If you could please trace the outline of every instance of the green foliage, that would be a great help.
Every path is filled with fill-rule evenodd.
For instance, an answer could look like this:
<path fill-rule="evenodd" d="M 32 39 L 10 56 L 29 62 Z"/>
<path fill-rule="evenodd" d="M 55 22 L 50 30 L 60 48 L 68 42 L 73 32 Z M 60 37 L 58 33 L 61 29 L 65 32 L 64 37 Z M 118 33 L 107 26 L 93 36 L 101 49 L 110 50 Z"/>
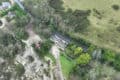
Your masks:
<path fill-rule="evenodd" d="M 7 15 L 8 11 L 6 10 L 4 11 L 0 11 L 0 17 L 4 17 L 3 16 Z"/>
<path fill-rule="evenodd" d="M 69 44 L 71 45 L 68 45 L 67 50 L 66 48 L 65 52 L 69 57 L 74 58 L 75 58 L 81 54 L 82 54 L 83 50 L 82 47 L 77 47 L 77 46 L 73 44 Z"/>
<path fill-rule="evenodd" d="M 24 29 L 18 28 L 14 30 L 14 33 L 17 35 L 15 35 L 17 39 L 27 39 L 28 37 L 28 33 L 24 30 L 26 29 L 22 28 Z"/>
<path fill-rule="evenodd" d="M 40 57 L 42 57 L 49 53 L 51 47 L 53 43 L 49 40 L 46 41 L 40 44 L 40 48 L 37 48 L 35 44 L 33 44 L 33 46 L 35 50 L 39 56 Z"/>
<path fill-rule="evenodd" d="M 17 54 L 21 53 L 21 51 L 24 51 L 25 47 L 23 42 L 19 40 L 18 40 L 11 34 L 0 31 L 0 56 L 6 59 L 14 59 L 14 58 L 16 55 Z"/>
<path fill-rule="evenodd" d="M 113 52 L 109 50 L 104 50 L 103 56 L 103 60 L 107 61 L 108 62 L 113 63 L 115 60 L 116 54 Z"/>
<path fill-rule="evenodd" d="M 114 68 L 119 71 L 120 71 L 120 55 L 117 55 L 113 64 L 114 64 Z"/>
<path fill-rule="evenodd" d="M 15 17 L 15 21 L 16 21 L 15 25 L 18 27 L 25 27 L 26 25 L 29 21 L 29 17 L 26 15 L 24 15 L 20 17 L 18 16 Z"/>
<path fill-rule="evenodd" d="M 85 65 L 89 63 L 91 59 L 91 56 L 87 53 L 83 53 L 85 54 L 81 54 L 76 60 L 76 63 L 79 65 Z"/>
<path fill-rule="evenodd" d="M 60 57 L 61 65 L 63 73 L 67 79 L 68 77 L 69 79 L 69 76 L 72 71 L 74 67 L 75 66 L 74 61 L 68 59 L 66 56 L 62 55 Z"/>
<path fill-rule="evenodd" d="M 72 11 L 70 8 L 68 11 L 63 13 L 62 15 L 63 19 L 64 19 L 68 22 L 64 22 L 69 26 L 68 28 L 70 29 L 71 28 L 74 30 L 72 31 L 79 32 L 84 32 L 85 29 L 86 31 L 86 29 L 89 25 L 90 24 L 88 19 L 86 18 L 89 16 L 90 12 L 89 10 L 83 11 L 85 10 L 78 10 Z"/>
<path fill-rule="evenodd" d="M 109 63 L 110 65 L 111 66 L 115 68 L 116 70 L 120 71 L 120 55 L 115 53 L 115 52 L 108 50 L 104 50 L 102 56 L 102 60 L 105 62 Z"/>
<path fill-rule="evenodd" d="M 9 11 L 11 11 L 15 12 L 16 16 L 20 17 L 19 18 L 24 15 L 26 15 L 26 14 L 16 3 L 15 5 L 11 7 L 11 8 L 6 10 L 0 11 L 0 16 L 2 17 L 8 14 Z"/>
<path fill-rule="evenodd" d="M 26 15 L 25 11 L 24 11 L 16 4 L 8 11 L 14 11 L 16 14 L 16 16 L 20 17 L 24 15 Z"/>
<path fill-rule="evenodd" d="M 74 55 L 76 56 L 80 55 L 83 51 L 83 50 L 81 47 L 77 47 L 74 51 Z"/>
<path fill-rule="evenodd" d="M 6 33 L 0 36 L 0 44 L 4 44 L 2 45 L 7 46 L 10 44 L 15 44 L 16 42 L 15 38 L 11 35 Z"/>
<path fill-rule="evenodd" d="M 28 34 L 25 30 L 25 26 L 28 24 L 30 19 L 29 18 L 29 17 L 26 12 L 21 9 L 16 3 L 10 10 L 10 11 L 14 12 L 16 16 L 15 16 L 14 20 L 15 18 L 15 23 L 13 27 L 12 28 L 13 33 L 14 32 L 17 39 L 27 39 L 28 38 Z"/>
<path fill-rule="evenodd" d="M 61 0 L 56 0 L 58 1 L 54 0 L 50 0 L 49 2 L 50 6 L 54 8 L 56 11 L 57 13 L 58 11 L 61 15 L 61 17 L 66 21 L 64 22 L 68 25 L 65 27 L 70 26 L 67 28 L 71 29 L 72 27 L 73 31 L 78 32 L 83 32 L 85 29 L 86 31 L 86 29 L 88 26 L 90 24 L 88 19 L 86 18 L 89 16 L 90 12 L 90 10 L 77 10 L 73 11 L 72 9 L 68 9 L 67 12 L 63 11 L 64 9 L 62 6 L 63 1 Z M 53 5 L 54 4 L 56 5 Z"/>
<path fill-rule="evenodd" d="M 56 62 L 56 61 L 55 57 L 51 54 L 46 54 L 45 56 L 49 57 L 53 62 L 54 65 Z"/>
<path fill-rule="evenodd" d="M 97 48 L 95 46 L 91 44 L 88 48 L 87 52 L 90 53 L 91 53 Z"/>
<path fill-rule="evenodd" d="M 19 65 L 18 63 L 15 67 L 16 73 L 17 71 L 17 76 L 22 76 L 24 74 L 25 70 L 23 65 L 19 63 Z"/>
<path fill-rule="evenodd" d="M 49 0 L 49 5 L 54 8 L 55 8 L 56 12 L 61 12 L 59 11 L 63 10 L 65 9 L 61 6 L 63 3 L 63 1 L 59 0 L 55 1 L 57 0 Z M 54 5 L 53 6 L 53 4 L 54 4 Z"/>
<path fill-rule="evenodd" d="M 119 10 L 120 9 L 119 5 L 115 4 L 111 6 L 113 7 L 112 8 L 115 10 Z"/>
<path fill-rule="evenodd" d="M 14 12 L 16 16 L 15 15 L 16 26 L 19 27 L 24 27 L 29 21 L 30 20 L 26 12 L 21 9 L 16 3 L 10 10 L 10 11 Z"/>

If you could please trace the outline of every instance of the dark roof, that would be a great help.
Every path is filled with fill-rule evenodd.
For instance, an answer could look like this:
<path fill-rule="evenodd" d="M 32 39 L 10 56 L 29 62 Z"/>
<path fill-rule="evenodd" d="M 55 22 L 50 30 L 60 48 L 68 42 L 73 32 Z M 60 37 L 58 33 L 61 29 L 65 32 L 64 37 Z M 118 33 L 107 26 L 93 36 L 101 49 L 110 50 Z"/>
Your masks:
<path fill-rule="evenodd" d="M 67 41 L 65 42 L 70 43 L 70 38 L 68 38 L 68 37 L 61 34 L 61 33 L 56 32 L 52 34 L 52 36 L 56 36 L 60 38 L 62 40 Z"/>

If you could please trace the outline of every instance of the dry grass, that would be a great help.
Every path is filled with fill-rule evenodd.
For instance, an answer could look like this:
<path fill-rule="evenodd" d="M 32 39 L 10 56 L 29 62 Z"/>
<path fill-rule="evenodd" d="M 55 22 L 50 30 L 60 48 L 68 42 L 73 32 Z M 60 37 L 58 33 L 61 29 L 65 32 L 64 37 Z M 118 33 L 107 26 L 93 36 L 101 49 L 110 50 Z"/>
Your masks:
<path fill-rule="evenodd" d="M 72 34 L 76 37 L 81 37 L 91 42 L 92 43 L 101 47 L 104 47 L 109 48 L 118 52 L 120 52 L 120 32 L 115 29 L 120 26 L 120 9 L 117 11 L 113 10 L 112 5 L 116 4 L 120 6 L 120 0 L 63 0 L 64 2 L 63 7 L 64 5 L 65 9 L 72 8 L 70 9 L 77 10 L 75 9 L 84 10 L 90 10 L 92 11 L 90 16 L 87 18 L 90 20 L 91 24 L 88 28 L 88 32 L 87 30 L 84 34 L 80 33 L 74 33 Z M 102 16 L 100 20 L 97 16 L 100 16 L 94 11 L 92 10 L 95 9 L 100 13 L 101 17 Z"/>

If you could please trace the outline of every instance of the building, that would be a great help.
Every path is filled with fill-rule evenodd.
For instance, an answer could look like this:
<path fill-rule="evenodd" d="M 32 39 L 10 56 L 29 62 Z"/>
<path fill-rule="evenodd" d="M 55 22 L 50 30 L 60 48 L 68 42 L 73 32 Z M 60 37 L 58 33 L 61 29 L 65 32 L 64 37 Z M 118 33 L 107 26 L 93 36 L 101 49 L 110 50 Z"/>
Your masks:
<path fill-rule="evenodd" d="M 62 34 L 56 33 L 55 33 L 51 36 L 50 40 L 52 40 L 57 46 L 59 48 L 62 50 L 64 50 L 70 42 L 70 39 L 66 37 L 61 35 Z"/>
<path fill-rule="evenodd" d="M 0 5 L 0 10 L 5 10 L 11 8 L 11 6 L 10 2 L 2 2 L 2 5 Z"/>

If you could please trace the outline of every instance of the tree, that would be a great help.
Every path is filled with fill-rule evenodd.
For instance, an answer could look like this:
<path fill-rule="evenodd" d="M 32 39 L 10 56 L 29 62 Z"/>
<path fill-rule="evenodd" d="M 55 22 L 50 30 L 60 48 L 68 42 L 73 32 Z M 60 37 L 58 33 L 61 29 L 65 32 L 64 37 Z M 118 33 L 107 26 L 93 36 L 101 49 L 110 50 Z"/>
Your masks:
<path fill-rule="evenodd" d="M 113 64 L 114 64 L 114 67 L 115 69 L 120 71 L 120 55 L 117 55 Z"/>
<path fill-rule="evenodd" d="M 33 48 L 34 48 L 39 57 L 42 57 L 49 53 L 51 47 L 53 43 L 54 42 L 52 42 L 49 40 L 46 41 L 40 44 L 40 48 L 37 48 L 35 44 L 33 44 Z"/>
<path fill-rule="evenodd" d="M 15 35 L 17 39 L 27 39 L 29 36 L 27 32 L 26 33 L 25 28 L 20 28 L 16 27 L 14 30 L 14 33 L 17 35 Z"/>
<path fill-rule="evenodd" d="M 76 60 L 77 64 L 80 65 L 85 65 L 89 63 L 91 59 L 91 56 L 87 53 L 83 54 L 81 54 Z"/>
<path fill-rule="evenodd" d="M 3 46 L 8 46 L 10 44 L 15 44 L 16 42 L 15 38 L 10 34 L 6 33 L 2 33 L 4 34 L 0 35 L 0 44 L 5 45 Z"/>
<path fill-rule="evenodd" d="M 91 44 L 88 49 L 87 52 L 92 53 L 94 52 L 92 51 L 94 51 L 96 47 L 95 46 Z"/>
<path fill-rule="evenodd" d="M 109 50 L 105 50 L 107 51 L 104 51 L 103 56 L 103 60 L 108 62 L 111 63 L 115 61 L 115 55 L 116 57 L 115 53 Z"/>
<path fill-rule="evenodd" d="M 75 50 L 77 46 L 73 44 L 69 44 L 66 50 L 65 51 L 68 56 L 72 58 L 74 58 L 75 57 L 74 53 L 74 49 Z"/>
<path fill-rule="evenodd" d="M 77 47 L 74 51 L 74 55 L 77 56 L 83 52 L 83 49 L 81 47 Z"/>
<path fill-rule="evenodd" d="M 115 10 L 119 10 L 120 9 L 119 5 L 115 4 L 111 6 L 113 7 L 112 8 Z"/>

